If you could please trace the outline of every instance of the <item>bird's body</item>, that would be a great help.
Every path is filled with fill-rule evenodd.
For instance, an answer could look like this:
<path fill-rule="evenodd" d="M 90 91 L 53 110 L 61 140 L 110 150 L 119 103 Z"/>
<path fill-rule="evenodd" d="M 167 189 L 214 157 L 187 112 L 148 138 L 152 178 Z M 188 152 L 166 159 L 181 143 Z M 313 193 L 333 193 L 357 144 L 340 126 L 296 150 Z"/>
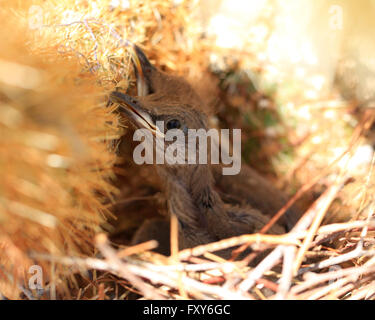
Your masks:
<path fill-rule="evenodd" d="M 156 170 L 164 183 L 169 213 L 177 217 L 179 224 L 179 244 L 181 249 L 187 248 L 239 235 L 255 233 L 261 229 L 269 220 L 268 216 L 276 212 L 270 204 L 265 215 L 249 205 L 257 202 L 267 204 L 267 199 L 260 200 L 252 194 L 251 185 L 254 181 L 249 177 L 223 176 L 219 178 L 217 170 L 212 170 L 210 164 L 171 164 L 156 165 Z M 178 126 L 184 133 L 186 129 L 207 129 L 207 117 L 202 110 L 202 102 L 192 88 L 184 79 L 168 75 L 153 67 L 139 48 L 135 46 L 135 66 L 137 76 L 138 90 L 143 96 L 134 97 L 118 92 L 113 92 L 110 98 L 112 102 L 119 104 L 121 112 L 139 128 L 148 128 L 155 136 L 160 133 L 156 125 L 156 121 L 163 121 L 172 128 Z M 232 203 L 225 203 L 214 187 L 213 171 L 225 193 L 225 178 L 234 188 L 241 184 L 245 189 L 241 192 L 237 192 L 238 196 L 243 197 L 250 193 L 249 201 L 239 201 L 237 206 Z M 147 234 L 151 238 L 158 234 L 158 228 L 161 238 L 165 238 L 165 233 L 169 231 L 168 224 L 156 220 L 155 223 L 147 222 L 139 229 L 132 242 L 137 243 L 147 240 Z M 277 201 L 280 208 L 284 202 L 280 192 L 255 174 L 260 188 L 265 195 L 269 194 L 268 202 Z M 295 221 L 294 213 L 290 211 L 288 220 L 281 225 L 275 224 L 269 232 L 276 234 L 280 234 L 286 231 Z M 227 258 L 231 251 L 224 251 L 219 254 Z M 165 248 L 161 248 L 161 252 L 166 252 Z M 258 187 L 254 184 L 253 191 Z M 165 243 L 165 239 L 160 241 Z"/>
<path fill-rule="evenodd" d="M 208 243 L 243 234 L 251 234 L 257 232 L 267 223 L 268 219 L 258 211 L 246 205 L 236 206 L 224 203 L 213 187 L 213 180 L 211 170 L 205 165 L 198 165 L 193 168 L 187 169 L 185 168 L 181 170 L 187 174 L 182 178 L 180 173 L 175 176 L 165 172 L 162 166 L 157 170 L 166 182 L 166 191 L 168 202 L 169 213 L 177 216 L 179 223 L 179 243 L 181 249 L 194 247 L 201 244 Z M 271 227 L 271 233 L 278 234 L 285 232 L 284 228 L 278 225 Z"/>

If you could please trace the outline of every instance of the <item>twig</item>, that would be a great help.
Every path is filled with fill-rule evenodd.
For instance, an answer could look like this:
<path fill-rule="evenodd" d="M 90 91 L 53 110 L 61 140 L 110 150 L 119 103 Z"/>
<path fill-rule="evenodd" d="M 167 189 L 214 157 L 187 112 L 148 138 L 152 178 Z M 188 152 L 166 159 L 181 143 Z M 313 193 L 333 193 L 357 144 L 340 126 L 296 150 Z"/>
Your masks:
<path fill-rule="evenodd" d="M 375 284 L 373 280 L 372 282 L 366 285 L 361 288 L 355 293 L 350 297 L 349 296 L 348 300 L 353 300 L 368 299 L 375 296 Z"/>
<path fill-rule="evenodd" d="M 171 272 L 170 268 L 161 269 L 161 266 L 157 266 L 150 264 L 146 264 L 139 261 L 138 266 L 133 259 L 131 264 L 117 259 L 115 253 L 105 244 L 100 244 L 104 240 L 99 238 L 99 245 L 104 251 L 103 254 L 108 260 L 104 260 L 92 258 L 84 258 L 56 257 L 48 255 L 34 255 L 34 257 L 46 259 L 52 261 L 56 261 L 63 264 L 95 269 L 99 270 L 108 271 L 128 280 L 140 290 L 146 297 L 156 299 L 165 299 L 164 296 L 157 292 L 155 288 L 140 280 L 140 277 L 145 278 L 156 284 L 162 284 L 172 288 L 178 289 L 178 280 L 179 274 L 176 272 Z M 186 290 L 191 294 L 201 298 L 235 299 L 251 299 L 250 294 L 242 294 L 231 290 L 225 289 L 219 286 L 205 284 L 199 281 L 183 276 L 181 280 Z M 157 267 L 156 271 L 149 268 L 150 266 Z M 211 295 L 206 297 L 206 294 Z"/>
<path fill-rule="evenodd" d="M 243 280 L 239 287 L 239 291 L 243 293 L 247 292 L 265 272 L 269 270 L 281 259 L 283 252 L 284 247 L 282 246 L 278 246 L 277 248 L 272 251 L 269 255 L 258 264 L 256 268 L 251 271 L 248 275 L 245 280 Z"/>
<path fill-rule="evenodd" d="M 147 251 L 154 249 L 158 246 L 158 242 L 155 240 L 151 240 L 149 241 L 132 246 L 121 250 L 117 253 L 118 258 L 122 258 L 128 256 L 142 252 Z"/>
<path fill-rule="evenodd" d="M 281 258 L 283 254 L 285 249 L 285 245 L 280 245 L 275 249 L 253 270 L 248 274 L 247 278 L 241 283 L 240 288 L 241 292 L 247 291 L 254 285 L 256 280 L 260 278 L 264 272 L 268 271 L 275 265 L 276 265 Z M 308 210 L 293 228 L 289 234 L 290 239 L 297 235 L 301 234 L 301 232 L 306 232 L 306 230 L 311 223 L 313 219 L 315 214 L 315 210 Z M 286 286 L 286 281 L 284 285 Z M 314 203 L 312 207 L 314 207 Z"/>
<path fill-rule="evenodd" d="M 283 267 L 282 272 L 282 276 L 280 280 L 279 289 L 276 296 L 276 299 L 285 299 L 289 290 L 291 286 L 293 275 L 293 264 L 296 254 L 296 248 L 292 246 L 285 246 L 284 249 Z"/>
<path fill-rule="evenodd" d="M 348 253 L 322 261 L 313 265 L 309 267 L 302 268 L 298 271 L 298 275 L 300 275 L 309 271 L 313 271 L 329 267 L 334 265 L 338 265 L 349 260 L 365 256 L 370 256 L 375 255 L 375 250 L 371 251 L 362 250 L 362 248 L 358 247 L 357 248 L 353 250 Z"/>
<path fill-rule="evenodd" d="M 363 265 L 363 266 L 347 268 L 345 269 L 340 269 L 336 271 L 327 272 L 327 273 L 316 274 L 308 279 L 302 283 L 293 287 L 290 292 L 292 294 L 296 294 L 314 286 L 321 283 L 334 279 L 338 279 L 345 276 L 350 275 L 357 275 L 366 274 L 370 273 L 375 272 L 375 266 Z"/>
<path fill-rule="evenodd" d="M 293 268 L 293 273 L 296 274 L 304 258 L 304 254 L 308 249 L 313 238 L 321 223 L 328 208 L 342 187 L 344 183 L 339 182 L 328 188 L 310 208 L 306 213 L 306 215 L 311 215 L 315 216 L 311 226 L 303 242 L 302 246 L 299 250 L 296 257 Z"/>
<path fill-rule="evenodd" d="M 294 238 L 289 234 L 283 235 L 271 235 L 253 234 L 250 235 L 244 235 L 230 238 L 204 245 L 197 246 L 193 248 L 180 251 L 178 255 L 180 260 L 184 260 L 191 256 L 199 256 L 207 252 L 212 252 L 221 250 L 240 245 L 246 243 L 256 243 L 254 244 L 264 243 L 272 245 L 286 244 L 289 245 L 299 245 L 300 241 Z"/>

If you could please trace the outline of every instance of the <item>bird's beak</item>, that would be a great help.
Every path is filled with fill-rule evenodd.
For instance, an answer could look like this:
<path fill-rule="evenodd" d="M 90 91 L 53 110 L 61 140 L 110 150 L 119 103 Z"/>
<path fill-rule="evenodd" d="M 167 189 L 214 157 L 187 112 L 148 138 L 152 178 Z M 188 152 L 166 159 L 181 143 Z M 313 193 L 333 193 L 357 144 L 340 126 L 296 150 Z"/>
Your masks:
<path fill-rule="evenodd" d="M 151 117 L 145 108 L 141 107 L 139 101 L 135 98 L 117 91 L 113 91 L 109 98 L 111 102 L 119 105 L 119 109 L 121 113 L 125 114 L 136 126 L 140 128 L 145 128 L 154 131 L 157 129 L 155 124 Z"/>
<path fill-rule="evenodd" d="M 119 111 L 127 117 L 137 128 L 142 129 L 146 129 L 150 131 L 154 136 L 164 137 L 164 133 L 157 127 L 149 112 L 146 108 L 142 107 L 140 102 L 135 98 L 117 91 L 111 93 L 109 98 L 111 102 L 119 105 Z"/>

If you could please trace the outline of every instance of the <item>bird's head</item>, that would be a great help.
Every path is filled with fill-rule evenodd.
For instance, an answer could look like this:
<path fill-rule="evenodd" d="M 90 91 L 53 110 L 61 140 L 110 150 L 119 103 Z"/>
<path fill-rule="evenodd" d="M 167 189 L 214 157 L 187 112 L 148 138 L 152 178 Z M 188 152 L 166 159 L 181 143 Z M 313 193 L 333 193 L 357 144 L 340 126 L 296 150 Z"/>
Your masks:
<path fill-rule="evenodd" d="M 138 96 L 131 96 L 125 93 L 115 91 L 110 94 L 110 101 L 118 105 L 118 111 L 125 117 L 138 129 L 145 129 L 153 135 L 154 139 L 157 137 L 165 137 L 169 130 L 179 129 L 185 137 L 185 148 L 188 149 L 188 140 L 187 138 L 189 129 L 202 129 L 207 130 L 207 117 L 205 113 L 201 111 L 202 103 L 199 97 L 187 81 L 180 77 L 169 75 L 153 66 L 139 47 L 134 44 L 132 60 L 136 76 Z M 173 142 L 165 142 L 164 149 L 166 150 Z M 187 151 L 184 159 L 187 161 Z M 162 123 L 163 126 L 157 125 Z"/>

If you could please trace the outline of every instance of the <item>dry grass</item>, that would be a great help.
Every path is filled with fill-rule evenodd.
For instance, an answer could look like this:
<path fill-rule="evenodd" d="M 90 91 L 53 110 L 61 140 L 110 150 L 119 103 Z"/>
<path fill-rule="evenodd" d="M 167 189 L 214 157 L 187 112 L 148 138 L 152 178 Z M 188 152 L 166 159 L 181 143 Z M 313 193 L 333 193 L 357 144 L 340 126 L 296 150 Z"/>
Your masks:
<path fill-rule="evenodd" d="M 295 89 L 280 87 L 274 92 L 250 92 L 243 89 L 250 83 L 242 71 L 249 67 L 260 77 L 267 72 L 267 67 L 257 62 L 255 52 L 262 50 L 262 45 L 253 43 L 241 52 L 227 51 L 216 47 L 210 39 L 202 39 L 195 18 L 195 1 L 187 1 L 177 4 L 162 0 L 143 3 L 124 8 L 113 6 L 111 1 L 1 1 L 0 64 L 0 131 L 3 138 L 0 143 L 0 293 L 8 298 L 123 299 L 135 292 L 148 299 L 375 299 L 375 256 L 374 185 L 373 161 L 353 168 L 351 161 L 369 141 L 374 120 L 373 110 L 354 101 L 341 101 L 337 92 L 332 92 L 330 99 L 305 101 L 302 87 Z M 142 185 L 148 183 L 157 189 L 153 180 L 141 180 L 134 173 L 113 165 L 119 161 L 114 152 L 117 140 L 125 130 L 111 109 L 106 108 L 106 93 L 116 87 L 132 87 L 127 43 L 128 39 L 143 46 L 152 61 L 162 68 L 201 82 L 200 91 L 215 112 L 221 126 L 241 127 L 246 140 L 255 139 L 260 146 L 254 153 L 253 145 L 245 145 L 245 154 L 257 154 L 244 160 L 255 166 L 267 158 L 267 165 L 258 167 L 293 196 L 260 234 L 242 236 L 178 252 L 176 236 L 172 240 L 172 257 L 164 257 L 151 251 L 156 245 L 153 241 L 133 247 L 111 243 L 102 231 L 110 214 L 108 208 L 121 187 L 121 195 L 143 198 Z M 277 236 L 265 234 L 270 225 L 295 201 L 300 201 L 306 210 L 299 222 L 288 234 Z M 28 267 L 35 264 L 43 266 L 45 291 L 41 294 L 27 288 Z M 216 256 L 215 250 L 237 246 L 236 252 L 251 246 L 253 253 L 242 261 L 234 260 L 226 261 Z M 30 30 L 29 6 L 43 4 L 43 18 L 37 28 Z M 231 56 L 237 63 L 228 62 L 219 73 L 207 62 L 213 53 L 218 57 Z M 270 253 L 254 268 L 249 268 L 247 263 L 267 249 Z M 269 102 L 266 115 L 258 102 L 265 99 Z M 115 173 L 126 178 L 127 184 L 115 182 Z M 259 20 L 272 24 L 272 12 Z M 261 121 L 273 118 L 271 136 L 268 124 Z M 255 116 L 250 122 L 244 115 L 250 111 Z M 127 229 L 131 223 L 127 217 L 123 223 Z M 172 235 L 176 227 L 172 219 Z"/>

